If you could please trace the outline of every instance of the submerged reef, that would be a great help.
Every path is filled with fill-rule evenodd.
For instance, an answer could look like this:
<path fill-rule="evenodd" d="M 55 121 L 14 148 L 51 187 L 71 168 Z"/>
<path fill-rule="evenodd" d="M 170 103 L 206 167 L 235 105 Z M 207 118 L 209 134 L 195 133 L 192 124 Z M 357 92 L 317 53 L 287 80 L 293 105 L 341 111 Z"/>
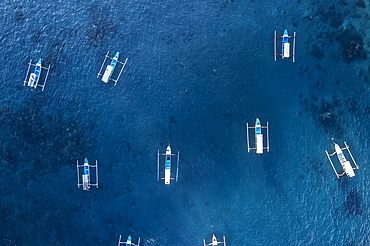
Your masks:
<path fill-rule="evenodd" d="M 57 191 L 57 187 L 63 183 L 63 178 L 71 173 L 61 173 L 61 169 L 65 167 L 72 173 L 75 169 L 76 159 L 85 157 L 94 142 L 88 137 L 94 129 L 94 125 L 85 124 L 77 110 L 78 105 L 71 103 L 60 109 L 50 113 L 44 111 L 49 108 L 44 105 L 50 105 L 50 100 L 43 94 L 35 94 L 32 99 L 23 101 L 23 108 L 15 110 L 3 107 L 0 112 L 1 169 L 2 181 L 0 213 L 4 223 L 0 223 L 0 228 L 3 245 L 26 245 L 30 242 L 35 242 L 39 245 L 70 245 L 67 240 L 83 240 L 82 235 L 74 226 L 68 226 L 64 221 L 73 221 L 74 217 L 80 210 L 76 202 L 69 203 L 63 192 L 72 192 L 72 188 Z"/>
<path fill-rule="evenodd" d="M 21 10 L 23 9 L 23 5 L 22 4 L 18 4 L 18 5 L 14 7 L 15 12 L 14 15 L 15 20 L 19 23 L 25 23 L 26 18 L 25 17 L 22 11 Z"/>
<path fill-rule="evenodd" d="M 32 161 L 36 171 L 51 169 L 56 172 L 59 166 L 81 157 L 88 151 L 92 143 L 85 140 L 84 135 L 86 130 L 82 125 L 80 121 L 75 115 L 66 118 L 62 113 L 57 112 L 52 115 L 44 114 L 42 106 L 46 103 L 46 99 L 42 96 L 37 96 L 25 105 L 32 105 L 32 107 L 24 107 L 17 111 L 13 111 L 7 108 L 2 108 L 0 120 L 1 129 L 0 140 L 2 144 L 1 154 L 1 158 L 7 162 L 11 167 L 17 167 L 19 163 L 23 163 Z M 50 165 L 50 161 L 53 161 L 53 166 Z"/>
<path fill-rule="evenodd" d="M 340 46 L 340 52 L 343 59 L 348 64 L 356 60 L 363 60 L 367 59 L 367 54 L 366 45 L 364 46 L 368 41 L 367 35 L 367 26 L 358 23 L 362 23 L 368 19 L 368 13 L 366 9 L 366 5 L 363 0 L 353 1 L 342 0 L 338 2 L 323 2 L 320 4 L 313 4 L 310 10 L 304 15 L 303 19 L 307 21 L 320 21 L 322 26 L 321 32 L 316 35 L 316 41 L 312 46 L 310 54 L 319 60 L 325 55 L 319 48 L 321 43 L 322 44 L 338 42 Z M 337 63 L 339 60 L 334 53 L 332 56 Z"/>
<path fill-rule="evenodd" d="M 365 60 L 367 57 L 367 51 L 364 50 L 363 38 L 356 32 L 355 31 L 346 29 L 337 36 L 337 41 L 339 41 L 340 42 L 341 50 L 344 60 L 346 63 L 350 63 L 355 60 L 358 59 Z"/>
<path fill-rule="evenodd" d="M 111 8 L 104 5 L 97 4 L 93 4 L 90 10 L 90 21 L 87 21 L 83 28 L 85 33 L 84 45 L 96 47 L 103 41 L 106 36 L 113 38 L 117 37 L 117 32 L 118 28 L 115 24 L 111 18 L 109 18 Z M 124 25 L 127 21 L 123 20 L 122 22 Z"/>
<path fill-rule="evenodd" d="M 330 134 L 335 134 L 336 138 L 342 135 L 344 131 L 342 126 L 343 122 L 342 118 L 339 116 L 343 115 L 343 101 L 335 96 L 330 100 L 326 98 L 320 98 L 314 95 L 308 96 L 306 99 L 301 93 L 300 98 L 300 103 L 304 109 L 302 110 L 310 112 L 311 116 L 316 121 L 317 126 L 322 127 Z"/>
<path fill-rule="evenodd" d="M 60 64 L 64 62 L 70 62 L 69 58 L 66 54 L 66 46 L 67 46 L 64 40 L 62 39 L 57 39 L 52 42 L 49 46 L 47 51 L 47 55 L 44 60 L 45 60 L 45 64 L 49 64 L 51 66 L 50 68 L 50 72 L 53 72 L 54 75 L 58 75 L 60 72 L 61 65 Z"/>
<path fill-rule="evenodd" d="M 321 59 L 324 55 L 324 54 L 319 48 L 316 44 L 314 44 L 311 49 L 310 54 L 311 55 L 318 59 Z"/>
<path fill-rule="evenodd" d="M 359 191 L 355 190 L 351 190 L 346 197 L 344 204 L 346 213 L 349 215 L 355 215 L 355 214 L 359 215 L 363 215 L 364 213 L 363 203 L 359 193 Z"/>

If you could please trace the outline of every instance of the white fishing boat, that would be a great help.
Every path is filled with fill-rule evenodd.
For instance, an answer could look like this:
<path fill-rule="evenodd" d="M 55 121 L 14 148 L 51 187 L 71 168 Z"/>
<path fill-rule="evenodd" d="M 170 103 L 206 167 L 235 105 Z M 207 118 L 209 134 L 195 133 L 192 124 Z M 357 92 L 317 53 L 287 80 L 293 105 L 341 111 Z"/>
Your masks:
<path fill-rule="evenodd" d="M 121 236 L 120 234 L 118 245 L 119 246 L 122 244 L 122 245 L 125 244 L 127 246 L 131 246 L 131 245 L 135 246 L 139 246 L 140 244 L 140 238 L 138 239 L 138 243 L 136 244 L 132 243 L 132 240 L 131 235 L 129 235 L 126 242 L 122 242 L 121 240 Z"/>
<path fill-rule="evenodd" d="M 250 128 L 247 122 L 247 140 L 248 152 L 251 150 L 256 150 L 256 153 L 259 154 L 263 154 L 263 150 L 266 149 L 269 153 L 269 140 L 268 125 L 268 121 L 266 126 L 261 126 L 260 120 L 257 118 L 255 122 L 255 126 Z M 255 131 L 255 147 L 250 148 L 249 139 L 249 129 L 254 129 Z M 266 129 L 267 133 L 267 145 L 268 146 L 264 147 L 263 138 L 262 129 Z"/>
<path fill-rule="evenodd" d="M 115 56 L 112 58 L 113 57 L 109 57 L 109 50 L 106 55 L 100 70 L 97 76 L 97 78 L 102 74 L 100 73 L 104 65 L 107 58 L 110 59 L 111 59 L 111 61 L 109 65 L 107 65 L 106 69 L 102 77 L 102 81 L 105 83 L 108 83 L 110 79 L 111 80 L 115 82 L 115 86 L 116 85 L 125 66 L 127 62 L 128 58 L 127 57 L 124 63 L 123 63 L 118 60 L 119 58 L 120 52 L 116 52 Z M 117 63 L 123 64 L 122 65 L 122 67 L 117 78 L 118 79 L 113 79 L 112 76 L 115 69 L 117 65 Z"/>
<path fill-rule="evenodd" d="M 170 180 L 173 180 L 178 181 L 178 177 L 179 159 L 179 150 L 177 154 L 172 154 L 170 144 L 170 142 L 167 147 L 166 152 L 165 154 L 161 154 L 158 149 L 157 169 L 157 181 L 161 180 L 159 179 L 163 179 L 165 180 L 165 184 L 168 185 L 170 184 Z M 171 175 L 171 157 L 173 156 L 177 156 L 177 165 L 176 178 L 172 178 Z M 160 169 L 160 155 L 164 155 L 165 157 L 165 173 L 164 178 L 160 178 L 160 173 L 159 175 Z"/>
<path fill-rule="evenodd" d="M 97 189 L 98 187 L 98 164 L 96 159 L 96 165 L 90 165 L 87 158 L 84 159 L 84 163 L 83 165 L 79 165 L 77 159 L 77 165 L 78 187 L 83 186 L 83 190 L 90 190 L 91 185 L 92 186 L 96 186 Z M 94 184 L 90 182 L 90 168 L 95 168 L 96 173 L 95 174 L 96 183 Z M 80 184 L 80 168 L 83 167 L 82 182 L 82 184 Z"/>
<path fill-rule="evenodd" d="M 277 36 L 276 34 L 276 30 L 274 33 L 274 57 L 276 62 L 276 57 L 280 55 L 281 56 L 283 60 L 288 60 L 288 59 L 290 56 L 290 45 L 289 38 L 293 38 L 293 46 L 292 53 L 293 51 L 292 58 L 293 62 L 295 62 L 295 43 L 296 33 L 295 31 L 293 36 L 289 36 L 287 30 L 285 30 L 282 36 Z M 277 44 L 276 39 L 278 38 L 282 38 L 282 52 L 281 54 L 277 54 L 276 51 L 276 46 Z"/>
<path fill-rule="evenodd" d="M 48 75 L 50 69 L 50 65 L 49 64 L 48 68 L 42 66 L 42 61 L 44 61 L 40 58 L 36 64 L 32 64 L 32 59 L 30 60 L 29 65 L 26 76 L 24 82 L 24 87 L 26 84 L 33 89 L 35 89 L 39 86 L 42 87 L 42 91 L 43 91 L 47 81 Z M 42 69 L 46 69 L 47 71 L 47 73 L 43 83 L 41 84 L 39 83 L 42 70 Z M 34 66 L 34 72 L 30 74 L 28 81 L 27 80 L 28 75 L 31 66 Z"/>
<path fill-rule="evenodd" d="M 212 243 L 208 244 L 206 244 L 205 239 L 203 239 L 204 243 L 204 246 L 218 246 L 220 244 L 224 244 L 222 245 L 226 246 L 226 243 L 225 236 L 223 236 L 223 242 L 218 242 L 216 237 L 213 231 L 212 234 Z"/>
<path fill-rule="evenodd" d="M 359 169 L 359 167 L 355 161 L 349 149 L 349 146 L 344 141 L 345 146 L 344 148 L 340 148 L 340 146 L 333 141 L 335 152 L 331 154 L 327 154 L 329 153 L 325 150 L 326 154 L 337 177 L 338 178 L 344 174 L 345 174 L 349 177 L 354 177 L 355 175 L 354 170 L 352 169 Z M 343 172 L 338 174 L 338 172 L 336 170 L 330 157 L 336 155 L 337 155 L 338 160 L 340 163 L 343 169 Z M 347 150 L 355 166 L 355 168 L 352 167 L 352 164 L 348 161 L 347 160 L 342 150 Z"/>

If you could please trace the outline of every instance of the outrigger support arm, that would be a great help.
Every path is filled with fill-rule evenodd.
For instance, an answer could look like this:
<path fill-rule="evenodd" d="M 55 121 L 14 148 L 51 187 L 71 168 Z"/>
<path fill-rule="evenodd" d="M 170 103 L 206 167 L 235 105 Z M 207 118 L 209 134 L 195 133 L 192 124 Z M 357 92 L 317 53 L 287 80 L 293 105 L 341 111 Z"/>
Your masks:
<path fill-rule="evenodd" d="M 223 240 L 224 246 L 226 246 L 226 243 L 225 236 L 223 236 L 224 242 Z"/>
<path fill-rule="evenodd" d="M 337 177 L 339 179 L 338 173 L 337 173 L 336 169 L 335 169 L 333 164 L 331 160 L 327 151 L 325 150 L 327 156 L 330 162 L 333 169 L 334 170 Z M 343 175 L 342 173 L 341 175 Z"/>
<path fill-rule="evenodd" d="M 345 174 L 345 170 L 343 173 L 337 175 L 340 176 L 341 176 Z"/>

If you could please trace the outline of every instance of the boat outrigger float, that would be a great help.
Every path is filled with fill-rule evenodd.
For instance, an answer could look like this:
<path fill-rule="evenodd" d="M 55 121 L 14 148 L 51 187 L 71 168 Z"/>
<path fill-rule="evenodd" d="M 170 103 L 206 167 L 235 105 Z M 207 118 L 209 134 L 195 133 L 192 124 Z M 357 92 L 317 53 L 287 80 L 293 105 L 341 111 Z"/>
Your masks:
<path fill-rule="evenodd" d="M 327 154 L 329 153 L 325 150 L 327 156 L 333 168 L 338 179 L 339 179 L 339 176 L 342 176 L 345 172 L 348 177 L 354 177 L 355 175 L 354 170 L 352 169 L 359 169 L 359 167 L 355 161 L 349 149 L 349 146 L 344 141 L 345 147 L 346 148 L 340 148 L 340 146 L 333 141 L 334 146 L 335 148 L 335 152 L 331 154 Z M 342 173 L 338 174 L 334 166 L 330 157 L 335 155 L 336 154 L 341 165 L 342 165 L 343 171 Z M 342 150 L 348 150 L 348 152 L 350 156 L 356 167 L 354 168 L 352 166 L 350 162 L 346 160 L 346 159 Z"/>
<path fill-rule="evenodd" d="M 77 168 L 78 184 L 77 184 L 79 189 L 81 185 L 83 186 L 83 190 L 90 190 L 90 186 L 96 186 L 97 189 L 98 187 L 98 168 L 97 159 L 95 165 L 89 165 L 88 159 L 86 158 L 84 159 L 84 163 L 83 165 L 79 165 L 77 159 Z M 96 183 L 94 184 L 93 185 L 90 181 L 90 167 L 93 168 L 95 168 L 96 172 Z M 83 171 L 82 178 L 82 184 L 80 184 L 80 176 L 79 171 L 80 167 L 83 167 L 84 173 Z"/>
<path fill-rule="evenodd" d="M 157 181 L 161 180 L 159 179 L 163 179 L 165 180 L 165 184 L 168 185 L 170 184 L 170 180 L 172 179 L 173 180 L 178 181 L 178 177 L 179 159 L 179 150 L 177 154 L 172 154 L 171 152 L 170 141 L 167 147 L 166 152 L 165 154 L 160 153 L 158 149 L 157 171 Z M 159 163 L 160 155 L 164 155 L 165 157 L 165 176 L 164 178 L 160 178 L 159 171 Z M 171 161 L 171 156 L 177 156 L 177 165 L 176 178 L 171 178 Z"/>
<path fill-rule="evenodd" d="M 123 70 L 127 62 L 128 58 L 127 57 L 124 63 L 118 61 L 120 52 L 117 52 L 113 58 L 112 58 L 108 56 L 109 52 L 109 50 L 106 55 L 100 70 L 97 76 L 97 78 L 102 74 L 100 73 L 104 65 L 107 58 L 111 59 L 111 61 L 110 65 L 107 66 L 105 71 L 102 77 L 102 81 L 105 83 L 107 83 L 110 81 L 108 80 L 113 80 L 115 82 L 115 86 L 116 85 Z M 123 65 L 118 76 L 116 80 L 112 78 L 112 75 L 117 64 L 118 63 L 119 63 Z"/>
<path fill-rule="evenodd" d="M 138 239 L 138 243 L 136 244 L 132 243 L 131 235 L 129 235 L 126 242 L 121 242 L 121 236 L 120 234 L 118 245 L 119 246 L 122 244 L 125 244 L 126 246 L 130 245 L 131 246 L 131 245 L 135 246 L 139 246 L 140 244 L 140 238 Z"/>
<path fill-rule="evenodd" d="M 203 239 L 204 243 L 204 246 L 216 246 L 220 244 L 224 244 L 222 245 L 226 246 L 226 243 L 225 236 L 223 236 L 223 242 L 218 242 L 216 237 L 213 231 L 212 234 L 212 243 L 208 244 L 206 244 L 205 239 Z"/>
<path fill-rule="evenodd" d="M 261 126 L 260 120 L 257 117 L 254 127 L 249 127 L 248 123 L 246 123 L 247 127 L 247 136 L 248 152 L 253 149 L 257 151 L 255 152 L 258 154 L 263 154 L 263 150 L 266 149 L 269 153 L 269 138 L 268 125 L 268 121 L 266 126 Z M 249 141 L 249 130 L 250 128 L 254 128 L 255 130 L 255 146 L 254 148 L 250 148 Z M 264 127 L 267 131 L 267 147 L 264 147 L 263 141 L 263 137 L 262 130 Z"/>
<path fill-rule="evenodd" d="M 48 67 L 48 68 L 42 66 L 42 59 L 39 59 L 37 63 L 36 64 L 32 64 L 32 58 L 29 63 L 29 65 L 26 76 L 24 82 L 24 87 L 26 84 L 30 87 L 34 89 L 38 88 L 36 87 L 38 86 L 42 87 L 42 91 L 43 91 L 46 84 L 47 79 L 50 68 L 50 64 Z M 39 84 L 39 82 L 41 74 L 42 69 L 46 69 L 47 71 L 47 73 L 43 83 L 41 84 Z M 29 80 L 27 81 L 28 74 L 31 66 L 33 66 L 35 67 L 34 72 L 30 74 Z"/>
<path fill-rule="evenodd" d="M 288 60 L 288 59 L 290 55 L 290 47 L 289 38 L 293 38 L 293 46 L 292 53 L 293 51 L 292 58 L 294 63 L 295 61 L 295 43 L 296 33 L 295 31 L 293 36 L 289 36 L 287 30 L 285 30 L 283 34 L 283 36 L 277 36 L 276 34 L 276 30 L 274 33 L 274 57 L 276 62 L 276 57 L 279 55 L 281 55 L 283 60 Z M 282 38 L 282 52 L 281 54 L 277 54 L 276 51 L 276 38 L 277 38 L 280 37 Z"/>

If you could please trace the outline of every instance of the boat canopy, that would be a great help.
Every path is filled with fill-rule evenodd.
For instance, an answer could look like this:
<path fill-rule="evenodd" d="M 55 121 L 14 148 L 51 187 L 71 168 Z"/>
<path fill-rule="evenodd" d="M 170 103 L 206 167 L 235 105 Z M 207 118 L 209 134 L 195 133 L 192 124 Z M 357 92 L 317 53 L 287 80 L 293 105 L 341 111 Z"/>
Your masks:
<path fill-rule="evenodd" d="M 263 134 L 257 134 L 256 137 L 256 153 L 258 154 L 262 154 L 263 152 Z"/>
<path fill-rule="evenodd" d="M 110 65 L 108 65 L 102 78 L 102 81 L 106 83 L 108 83 L 109 80 L 113 71 L 114 67 L 113 67 Z"/>

